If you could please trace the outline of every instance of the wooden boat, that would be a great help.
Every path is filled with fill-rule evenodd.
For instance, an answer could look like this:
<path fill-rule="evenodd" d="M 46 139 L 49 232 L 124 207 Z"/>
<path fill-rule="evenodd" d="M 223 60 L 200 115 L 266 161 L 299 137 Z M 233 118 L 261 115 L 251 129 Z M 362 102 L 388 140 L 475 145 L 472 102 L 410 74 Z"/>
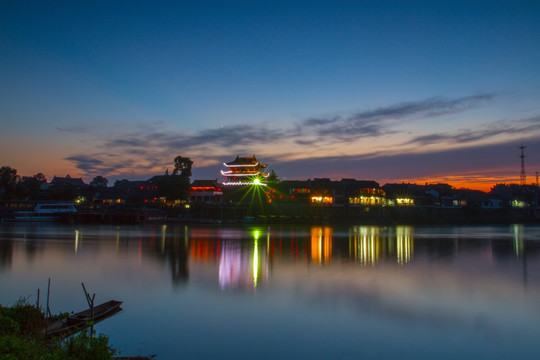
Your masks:
<path fill-rule="evenodd" d="M 62 337 L 72 335 L 92 325 L 92 320 L 94 324 L 109 317 L 122 310 L 121 305 L 122 301 L 111 300 L 94 307 L 93 309 L 89 309 L 76 313 L 64 318 L 55 317 L 50 319 L 49 323 L 45 331 L 47 337 Z"/>

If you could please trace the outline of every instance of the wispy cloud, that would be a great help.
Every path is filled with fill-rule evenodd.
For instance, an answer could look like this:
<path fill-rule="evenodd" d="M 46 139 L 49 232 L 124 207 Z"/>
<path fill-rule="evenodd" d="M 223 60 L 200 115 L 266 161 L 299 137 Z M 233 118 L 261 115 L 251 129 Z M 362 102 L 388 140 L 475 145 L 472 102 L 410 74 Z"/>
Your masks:
<path fill-rule="evenodd" d="M 163 160 L 158 161 L 150 156 L 126 156 L 123 154 L 94 153 L 83 155 L 73 155 L 64 159 L 71 162 L 79 169 L 83 171 L 86 177 L 93 177 L 98 175 L 119 177 L 127 175 L 132 176 L 136 176 L 142 174 L 151 174 L 155 175 L 156 167 L 162 164 Z"/>
<path fill-rule="evenodd" d="M 101 172 L 106 173 L 113 171 L 114 167 L 111 162 L 109 162 L 102 160 L 103 154 L 97 154 L 93 155 L 78 155 L 70 156 L 65 159 L 74 163 L 78 169 L 83 170 L 86 174 L 97 173 Z"/>
<path fill-rule="evenodd" d="M 434 133 L 415 137 L 405 144 L 426 145 L 444 142 L 458 144 L 471 143 L 479 140 L 483 140 L 495 137 L 501 135 L 513 135 L 518 134 L 529 135 L 531 132 L 540 130 L 540 116 L 513 121 L 499 122 L 484 125 L 477 129 L 463 129 L 448 133 Z"/>
<path fill-rule="evenodd" d="M 178 132 L 165 132 L 157 130 L 146 132 L 132 133 L 125 136 L 112 137 L 106 141 L 106 146 L 113 147 L 144 147 L 153 146 L 169 148 L 179 148 L 186 149 L 193 148 L 210 144 L 215 146 L 224 147 L 236 146 L 241 143 L 246 145 L 259 143 L 267 141 L 271 139 L 281 138 L 286 135 L 283 129 L 272 129 L 250 125 L 233 125 L 222 128 L 203 130 L 193 134 L 189 134 Z"/>
<path fill-rule="evenodd" d="M 304 126 L 316 129 L 317 135 L 327 139 L 336 138 L 342 141 L 354 141 L 359 138 L 368 137 L 374 137 L 396 133 L 396 130 L 392 128 L 392 124 L 397 120 L 432 118 L 462 112 L 476 107 L 485 102 L 492 100 L 496 95 L 491 93 L 464 97 L 455 99 L 433 98 L 412 102 L 406 102 L 379 108 L 372 110 L 356 112 L 346 116 L 335 116 L 321 117 L 306 119 L 303 123 Z"/>
<path fill-rule="evenodd" d="M 366 136 L 381 136 L 397 132 L 396 128 L 392 127 L 391 121 L 396 119 L 428 117 L 463 111 L 493 98 L 495 94 L 484 94 L 454 99 L 444 99 L 436 98 L 414 102 L 404 103 L 368 111 L 353 113 L 349 115 L 332 116 L 306 119 L 297 124 L 293 123 L 288 128 L 273 128 L 267 125 L 235 124 L 213 129 L 206 129 L 193 133 L 188 133 L 180 131 L 166 131 L 157 125 L 143 127 L 127 134 L 113 135 L 107 138 L 104 143 L 105 147 L 126 151 L 146 149 L 169 151 L 174 149 L 178 151 L 191 151 L 205 149 L 213 149 L 213 153 L 219 149 L 237 149 L 241 147 L 259 146 L 270 142 L 274 145 L 278 143 L 292 142 L 298 145 L 308 147 L 318 143 L 331 143 L 345 140 L 351 142 Z"/>
<path fill-rule="evenodd" d="M 56 130 L 60 132 L 69 133 L 85 133 L 89 130 L 87 128 L 83 127 L 77 127 L 70 126 L 66 127 L 56 127 Z"/>

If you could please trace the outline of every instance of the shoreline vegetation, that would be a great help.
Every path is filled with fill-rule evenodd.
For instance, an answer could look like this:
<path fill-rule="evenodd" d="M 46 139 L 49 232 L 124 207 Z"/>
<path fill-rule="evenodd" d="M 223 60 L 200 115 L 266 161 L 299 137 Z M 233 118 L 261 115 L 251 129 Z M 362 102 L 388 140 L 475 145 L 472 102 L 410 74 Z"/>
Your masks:
<path fill-rule="evenodd" d="M 46 315 L 42 309 L 28 303 L 27 299 L 21 297 L 13 306 L 7 307 L 0 305 L 0 358 L 7 360 L 68 360 L 72 359 L 83 360 L 146 360 L 155 359 L 154 354 L 150 357 L 142 356 L 131 357 L 127 356 L 114 356 L 119 352 L 110 345 L 108 335 L 98 334 L 93 330 L 86 328 L 73 335 L 65 337 L 48 337 L 45 330 L 48 322 Z M 58 316 L 65 316 L 70 314 L 61 314 Z"/>
<path fill-rule="evenodd" d="M 13 306 L 9 307 L 0 306 L 0 358 L 8 360 L 33 360 L 37 359 L 64 360 L 72 359 L 87 360 L 111 360 L 117 351 L 110 346 L 108 337 L 102 334 L 96 334 L 85 329 L 77 334 L 66 338 L 50 338 L 46 337 L 47 318 L 42 309 L 28 303 L 25 298 L 20 298 Z"/>

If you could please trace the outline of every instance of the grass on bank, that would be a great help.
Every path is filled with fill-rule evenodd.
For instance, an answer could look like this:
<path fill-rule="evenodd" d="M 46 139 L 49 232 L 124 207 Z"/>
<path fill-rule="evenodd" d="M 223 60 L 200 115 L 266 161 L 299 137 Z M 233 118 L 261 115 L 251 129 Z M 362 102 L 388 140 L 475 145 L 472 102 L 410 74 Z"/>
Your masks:
<path fill-rule="evenodd" d="M 116 352 L 109 344 L 109 338 L 103 334 L 95 335 L 84 329 L 77 335 L 62 339 L 57 338 L 47 339 L 44 332 L 47 322 L 45 315 L 41 309 L 27 303 L 26 299 L 22 298 L 10 307 L 0 306 L 0 359 L 5 360 L 111 360 Z"/>

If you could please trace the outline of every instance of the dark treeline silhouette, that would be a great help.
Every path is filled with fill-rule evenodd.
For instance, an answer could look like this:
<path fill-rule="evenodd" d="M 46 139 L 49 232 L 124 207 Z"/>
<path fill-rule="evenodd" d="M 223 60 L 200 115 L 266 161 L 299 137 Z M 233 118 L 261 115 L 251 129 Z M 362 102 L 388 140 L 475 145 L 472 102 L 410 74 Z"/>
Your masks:
<path fill-rule="evenodd" d="M 85 184 L 82 178 L 73 178 L 68 175 L 64 177 L 54 177 L 49 183 L 43 173 L 38 173 L 32 176 L 20 176 L 15 169 L 9 166 L 1 166 L 0 171 L 0 200 L 43 200 L 74 201 L 79 198 L 87 201 L 110 191 L 107 178 L 101 175 L 95 176 L 89 184 Z M 187 200 L 193 162 L 188 157 L 177 156 L 174 160 L 174 169 L 171 176 L 166 170 L 165 175 L 151 177 L 150 181 L 156 189 L 156 197 L 162 198 Z M 116 181 L 114 187 L 118 190 L 136 182 L 125 179 Z"/>

